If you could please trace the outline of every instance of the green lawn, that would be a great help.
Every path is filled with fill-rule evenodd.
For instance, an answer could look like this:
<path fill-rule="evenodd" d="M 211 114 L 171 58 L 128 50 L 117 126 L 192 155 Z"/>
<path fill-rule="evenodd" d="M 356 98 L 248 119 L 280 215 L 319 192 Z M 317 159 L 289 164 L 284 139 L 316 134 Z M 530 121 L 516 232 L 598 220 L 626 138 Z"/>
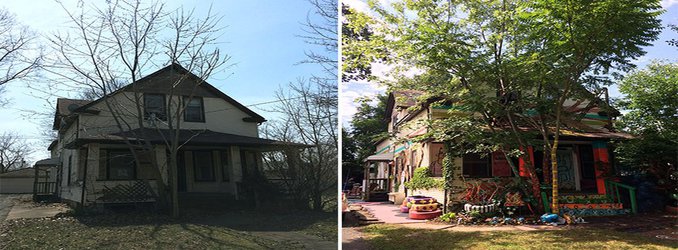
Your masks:
<path fill-rule="evenodd" d="M 337 235 L 336 222 L 331 213 L 316 213 L 310 212 L 290 214 L 243 212 L 231 212 L 227 213 L 199 214 L 188 215 L 175 219 L 160 215 L 132 213 L 98 215 L 66 216 L 55 219 L 36 219 L 8 221 L 0 224 L 0 249 L 163 249 L 298 249 L 303 247 L 302 242 L 293 239 L 281 238 L 279 233 L 274 237 L 267 237 L 268 232 L 289 232 L 292 238 L 299 235 L 312 235 L 316 239 L 336 242 Z"/>
<path fill-rule="evenodd" d="M 360 230 L 367 235 L 366 241 L 372 249 L 674 249 L 678 248 L 678 241 L 654 239 L 650 237 L 608 230 L 594 229 L 581 229 L 542 231 L 506 231 L 484 232 L 460 232 L 440 230 L 413 229 L 386 225 L 370 225 Z"/>

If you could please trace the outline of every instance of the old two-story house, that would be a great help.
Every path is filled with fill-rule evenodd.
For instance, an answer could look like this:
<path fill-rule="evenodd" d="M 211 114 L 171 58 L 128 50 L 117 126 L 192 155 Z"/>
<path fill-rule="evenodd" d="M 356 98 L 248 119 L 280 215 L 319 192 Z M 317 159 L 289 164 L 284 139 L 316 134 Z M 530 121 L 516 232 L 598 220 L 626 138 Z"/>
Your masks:
<path fill-rule="evenodd" d="M 416 103 L 415 99 L 423 93 L 416 91 L 398 91 L 389 93 L 385 120 L 388 124 L 388 132 L 393 136 L 375 143 L 377 153 L 365 159 L 365 191 L 367 200 L 384 200 L 388 199 L 396 204 L 400 204 L 406 195 L 424 195 L 434 197 L 440 202 L 451 206 L 462 203 L 460 196 L 452 194 L 462 192 L 467 183 L 515 176 L 502 152 L 492 152 L 485 155 L 477 154 L 466 154 L 453 160 L 455 167 L 452 174 L 452 185 L 455 190 L 432 189 L 426 190 L 407 190 L 403 184 L 410 180 L 416 168 L 424 166 L 428 167 L 433 178 L 442 179 L 444 174 L 442 165 L 445 154 L 443 143 L 434 139 L 413 140 L 428 133 L 426 120 L 446 118 L 451 106 Z M 557 154 L 558 164 L 559 192 L 576 204 L 561 204 L 565 207 L 577 207 L 577 203 L 585 203 L 586 198 L 599 199 L 604 196 L 617 203 L 600 208 L 619 208 L 620 197 L 608 197 L 612 195 L 620 196 L 618 183 L 609 181 L 608 176 L 613 167 L 608 144 L 611 139 L 629 139 L 631 135 L 615 132 L 611 128 L 611 117 L 597 104 L 591 108 L 587 100 L 568 100 L 564 105 L 567 111 L 582 112 L 583 118 L 577 122 L 571 122 L 561 131 L 560 144 Z M 539 178 L 543 185 L 549 185 L 550 171 L 542 171 L 544 156 L 539 147 L 530 147 L 525 151 L 541 174 Z M 514 162 L 519 166 L 519 176 L 524 177 L 529 176 L 522 160 L 516 158 Z M 542 202 L 548 207 L 548 196 L 551 192 L 543 192 Z M 610 188 L 614 188 L 615 192 L 610 195 Z M 415 104 L 421 107 L 412 108 Z"/>
<path fill-rule="evenodd" d="M 275 150 L 289 143 L 260 138 L 257 127 L 266 120 L 261 116 L 177 64 L 172 64 L 140 79 L 99 99 L 91 101 L 59 98 L 57 102 L 53 129 L 58 131 L 58 139 L 49 146 L 53 158 L 58 158 L 60 175 L 57 191 L 59 197 L 67 202 L 86 206 L 100 204 L 151 201 L 157 197 L 158 180 L 168 185 L 170 148 L 172 141 L 178 138 L 179 150 L 177 156 L 177 188 L 180 193 L 213 193 L 228 194 L 242 200 L 242 178 L 253 171 L 259 171 L 262 166 L 261 152 Z M 151 150 L 137 150 L 135 145 L 151 145 Z M 176 112 L 179 107 L 186 107 L 182 113 Z"/>

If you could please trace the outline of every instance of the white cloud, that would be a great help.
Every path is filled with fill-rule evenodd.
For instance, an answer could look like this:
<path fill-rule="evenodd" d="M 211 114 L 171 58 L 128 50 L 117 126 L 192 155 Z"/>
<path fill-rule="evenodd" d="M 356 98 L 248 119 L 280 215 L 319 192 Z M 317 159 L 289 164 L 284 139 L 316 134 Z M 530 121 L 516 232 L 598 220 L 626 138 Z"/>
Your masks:
<path fill-rule="evenodd" d="M 668 9 L 673 6 L 676 5 L 678 5 L 678 0 L 662 0 L 660 4 L 664 9 Z"/>
<path fill-rule="evenodd" d="M 379 94 L 385 93 L 386 87 L 384 86 L 379 86 L 378 84 L 369 82 L 349 82 L 347 83 L 342 83 L 342 88 L 339 102 L 340 116 L 341 122 L 344 127 L 348 127 L 352 119 L 353 115 L 357 112 L 358 104 L 355 100 L 361 97 L 367 97 L 372 98 Z"/>
<path fill-rule="evenodd" d="M 360 0 L 342 0 L 342 3 L 358 11 L 363 13 L 367 13 L 369 12 L 369 8 L 368 4 L 364 1 Z"/>

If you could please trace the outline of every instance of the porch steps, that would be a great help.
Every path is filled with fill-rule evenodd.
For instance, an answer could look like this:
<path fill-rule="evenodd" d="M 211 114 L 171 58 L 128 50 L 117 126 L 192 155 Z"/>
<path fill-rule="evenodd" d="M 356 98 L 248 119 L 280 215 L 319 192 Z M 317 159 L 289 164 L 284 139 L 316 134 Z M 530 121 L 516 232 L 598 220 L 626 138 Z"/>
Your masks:
<path fill-rule="evenodd" d="M 561 213 L 565 214 L 565 213 L 577 216 L 585 217 L 594 216 L 611 216 L 631 213 L 629 209 L 624 209 L 622 203 L 615 203 L 605 195 L 597 194 L 565 194 L 559 198 L 559 206 Z"/>

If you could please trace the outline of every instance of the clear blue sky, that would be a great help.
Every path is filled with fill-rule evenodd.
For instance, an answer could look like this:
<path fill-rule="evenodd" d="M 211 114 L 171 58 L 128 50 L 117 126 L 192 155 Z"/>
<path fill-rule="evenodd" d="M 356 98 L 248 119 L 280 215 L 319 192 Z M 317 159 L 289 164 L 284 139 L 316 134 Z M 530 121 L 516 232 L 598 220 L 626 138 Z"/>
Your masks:
<path fill-rule="evenodd" d="M 301 77 L 307 77 L 321 69 L 317 66 L 305 64 L 296 65 L 305 58 L 304 51 L 313 49 L 318 52 L 324 51 L 305 44 L 303 40 L 297 36 L 303 34 L 301 23 L 305 22 L 308 14 L 313 8 L 306 0 L 288 1 L 231 1 L 167 1 L 167 8 L 173 9 L 183 5 L 186 9 L 196 8 L 197 13 L 202 13 L 208 9 L 211 3 L 213 12 L 223 16 L 222 25 L 226 27 L 221 38 L 221 50 L 233 57 L 230 62 L 236 64 L 212 76 L 208 81 L 222 91 L 245 105 L 275 100 L 274 91 L 280 87 Z M 35 97 L 26 86 L 27 82 L 18 81 L 7 84 L 5 96 L 13 101 L 0 111 L 0 133 L 10 130 L 17 132 L 35 146 L 37 152 L 30 156 L 32 161 L 48 157 L 47 145 L 39 132 L 47 128 L 40 127 L 35 119 L 29 117 L 30 113 L 52 111 L 57 97 L 76 97 L 65 93 L 59 93 L 46 101 Z M 46 35 L 63 28 L 67 25 L 67 20 L 61 7 L 53 0 L 28 1 L 24 0 L 2 0 L 0 6 L 15 14 L 18 20 L 35 31 Z M 253 110 L 270 120 L 276 118 L 275 114 L 265 111 L 270 105 L 252 107 Z M 65 5 L 74 6 L 79 1 L 73 0 L 64 0 Z M 103 0 L 85 1 L 89 4 L 102 4 Z M 32 82 L 31 85 L 44 84 L 39 82 Z"/>
<path fill-rule="evenodd" d="M 352 116 L 357 110 L 357 104 L 353 101 L 359 97 L 372 97 L 378 94 L 386 92 L 386 88 L 370 82 L 350 82 L 346 83 L 341 83 L 340 87 L 342 91 L 342 95 L 339 101 L 341 113 L 341 120 L 344 127 L 349 126 Z M 635 61 L 639 69 L 642 68 L 654 60 L 664 60 L 670 62 L 678 62 L 678 48 L 669 46 L 666 41 L 672 39 L 678 39 L 678 33 L 665 28 L 660 35 L 658 40 L 654 41 L 653 45 L 645 48 L 648 53 Z M 660 17 L 662 21 L 663 26 L 670 24 L 678 25 L 678 0 L 662 0 L 661 4 L 665 11 Z M 343 2 L 356 9 L 365 12 L 369 9 L 365 0 L 343 0 Z M 616 98 L 620 98 L 623 96 L 619 92 L 617 86 L 614 85 L 609 88 L 611 97 Z M 384 6 L 388 6 L 392 0 L 378 0 Z M 375 73 L 383 70 L 383 67 L 372 68 Z"/>

